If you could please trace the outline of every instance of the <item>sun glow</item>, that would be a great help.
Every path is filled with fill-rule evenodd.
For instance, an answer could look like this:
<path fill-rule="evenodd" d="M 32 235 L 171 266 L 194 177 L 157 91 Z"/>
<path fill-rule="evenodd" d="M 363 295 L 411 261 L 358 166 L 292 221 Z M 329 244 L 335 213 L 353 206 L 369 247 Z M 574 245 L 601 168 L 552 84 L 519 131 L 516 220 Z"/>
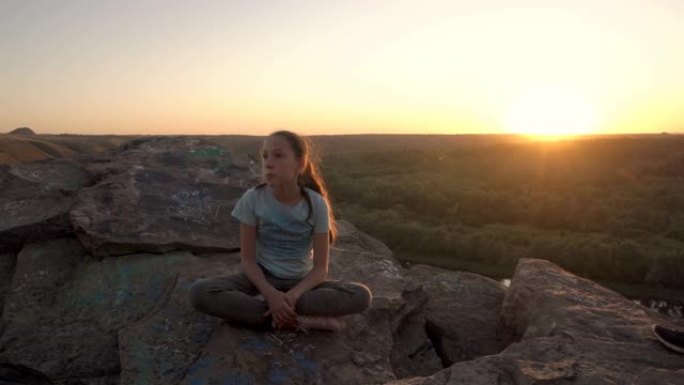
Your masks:
<path fill-rule="evenodd" d="M 512 133 L 530 136 L 536 139 L 558 139 L 595 132 L 597 128 L 597 119 L 595 110 L 589 99 L 580 92 L 569 87 L 548 86 L 534 89 L 525 93 L 513 102 L 506 116 L 504 124 L 505 129 Z"/>

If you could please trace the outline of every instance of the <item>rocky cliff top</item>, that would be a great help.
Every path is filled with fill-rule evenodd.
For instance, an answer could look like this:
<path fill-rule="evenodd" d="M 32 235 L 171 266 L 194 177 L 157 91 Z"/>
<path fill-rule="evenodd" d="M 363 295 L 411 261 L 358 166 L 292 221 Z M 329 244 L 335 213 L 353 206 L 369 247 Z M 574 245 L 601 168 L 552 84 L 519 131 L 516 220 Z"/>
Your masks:
<path fill-rule="evenodd" d="M 165 137 L 136 140 L 112 151 L 84 157 L 0 167 L 0 383 L 77 385 L 144 384 L 678 384 L 684 376 L 684 358 L 663 348 L 649 332 L 652 322 L 684 327 L 611 291 L 542 260 L 521 260 L 509 289 L 486 277 L 419 265 L 403 269 L 386 246 L 341 220 L 340 237 L 332 249 L 330 273 L 333 278 L 365 282 L 374 293 L 373 303 L 366 312 L 346 318 L 346 327 L 341 333 L 313 332 L 305 333 L 257 331 L 230 324 L 194 311 L 186 298 L 189 285 L 197 278 L 239 271 L 237 223 L 228 214 L 244 190 L 256 183 L 256 165 L 212 143 L 198 139 Z"/>

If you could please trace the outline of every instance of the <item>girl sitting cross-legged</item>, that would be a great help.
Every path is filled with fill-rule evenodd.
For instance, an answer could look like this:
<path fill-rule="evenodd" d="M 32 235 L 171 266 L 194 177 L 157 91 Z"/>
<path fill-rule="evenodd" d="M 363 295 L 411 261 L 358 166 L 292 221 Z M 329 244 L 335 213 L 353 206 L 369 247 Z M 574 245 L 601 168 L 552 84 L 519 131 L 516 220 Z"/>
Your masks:
<path fill-rule="evenodd" d="M 268 136 L 263 143 L 262 158 L 263 183 L 246 191 L 236 204 L 232 215 L 240 221 L 241 273 L 205 278 L 194 283 L 189 291 L 192 305 L 200 311 L 226 320 L 254 326 L 271 326 L 277 329 L 309 329 L 340 330 L 343 324 L 339 316 L 362 312 L 369 307 L 372 295 L 369 289 L 361 283 L 328 280 L 329 245 L 334 241 L 336 234 L 334 219 L 324 182 L 310 156 L 310 147 L 305 139 L 290 131 L 278 131 Z"/>

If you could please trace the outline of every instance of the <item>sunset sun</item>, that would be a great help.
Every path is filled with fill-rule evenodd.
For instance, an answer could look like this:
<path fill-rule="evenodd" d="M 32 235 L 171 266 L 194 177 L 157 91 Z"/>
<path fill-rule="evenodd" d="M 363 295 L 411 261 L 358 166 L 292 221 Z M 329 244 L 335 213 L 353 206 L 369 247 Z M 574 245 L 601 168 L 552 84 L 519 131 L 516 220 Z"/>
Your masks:
<path fill-rule="evenodd" d="M 536 138 L 553 139 L 562 138 L 594 132 L 597 128 L 597 119 L 594 107 L 588 98 L 580 92 L 570 88 L 556 87 L 545 87 L 532 90 L 521 95 L 513 101 L 505 117 L 504 128 L 511 133 L 531 136 Z"/>

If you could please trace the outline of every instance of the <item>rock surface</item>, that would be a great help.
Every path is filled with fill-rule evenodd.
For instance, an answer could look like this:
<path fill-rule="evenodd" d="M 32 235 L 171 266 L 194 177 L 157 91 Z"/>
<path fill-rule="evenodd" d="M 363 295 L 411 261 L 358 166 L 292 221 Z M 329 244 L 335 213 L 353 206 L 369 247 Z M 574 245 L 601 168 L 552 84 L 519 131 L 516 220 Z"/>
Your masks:
<path fill-rule="evenodd" d="M 27 164 L 10 165 L 0 166 L 0 236 L 0 252 L 18 252 L 23 244 L 70 236 L 74 232 L 69 218 L 69 213 L 74 204 L 77 191 L 88 186 L 92 183 L 90 175 L 79 165 L 70 160 L 57 160 L 55 161 L 43 161 Z"/>
<path fill-rule="evenodd" d="M 521 262 L 509 290 L 496 281 L 475 275 L 423 266 L 403 268 L 384 244 L 340 220 L 340 237 L 331 250 L 330 271 L 331 278 L 364 282 L 375 294 L 371 308 L 360 314 L 346 317 L 346 328 L 338 333 L 253 330 L 198 313 L 188 303 L 188 287 L 199 278 L 239 271 L 238 228 L 228 215 L 236 199 L 256 181 L 252 164 L 212 143 L 189 138 L 143 138 L 111 152 L 73 159 L 0 168 L 2 214 L 0 223 L 0 304 L 4 304 L 0 326 L 0 383 L 38 383 L 68 385 L 169 384 L 531 384 L 666 384 L 681 379 L 683 359 L 659 346 L 647 331 L 651 322 L 673 322 L 593 283 L 572 275 L 547 262 L 532 259 Z"/>
<path fill-rule="evenodd" d="M 0 316 L 2 315 L 7 291 L 9 289 L 14 273 L 16 262 L 16 255 L 12 254 L 0 254 Z"/>
<path fill-rule="evenodd" d="M 675 328 L 674 321 L 643 307 L 591 281 L 575 276 L 544 260 L 523 259 L 519 263 L 501 309 L 499 326 L 502 343 L 510 345 L 500 353 L 458 363 L 429 377 L 390 382 L 395 385 L 517 384 L 680 384 L 684 383 L 684 358 L 660 345 L 650 332 L 650 325 L 657 322 Z"/>
<path fill-rule="evenodd" d="M 497 282 L 484 279 L 479 275 L 462 272 L 456 272 L 418 264 L 408 271 L 416 286 L 421 287 L 427 297 L 427 301 L 423 310 L 424 318 L 424 326 L 442 360 L 443 366 L 449 366 L 454 363 L 473 359 L 482 356 L 498 353 L 504 348 L 497 335 L 497 322 L 503 299 L 504 286 Z"/>
<path fill-rule="evenodd" d="M 229 214 L 237 200 L 247 188 L 256 184 L 256 176 L 246 164 L 235 161 L 229 152 L 206 140 L 162 137 L 134 140 L 112 153 L 101 153 L 86 166 L 99 182 L 90 188 L 81 190 L 70 213 L 71 220 L 81 241 L 93 254 L 101 256 L 130 254 L 136 252 L 166 252 L 179 249 L 198 251 L 233 251 L 239 247 L 238 224 Z"/>

